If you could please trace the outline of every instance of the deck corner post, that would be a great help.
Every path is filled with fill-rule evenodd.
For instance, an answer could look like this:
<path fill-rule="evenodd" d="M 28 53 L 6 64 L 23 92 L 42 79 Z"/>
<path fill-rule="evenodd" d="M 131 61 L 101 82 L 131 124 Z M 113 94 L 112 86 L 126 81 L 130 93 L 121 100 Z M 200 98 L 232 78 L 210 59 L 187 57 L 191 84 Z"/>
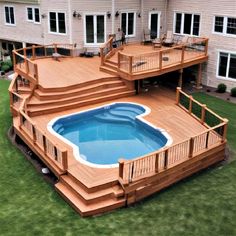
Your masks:
<path fill-rule="evenodd" d="M 227 133 L 228 123 L 228 119 L 224 119 L 224 123 L 223 130 L 222 142 L 225 142 L 227 137 Z"/>
<path fill-rule="evenodd" d="M 125 160 L 123 159 L 119 159 L 118 164 L 119 162 L 119 179 L 120 177 L 123 181 L 124 173 L 124 168 Z"/>
<path fill-rule="evenodd" d="M 155 157 L 155 173 L 158 173 L 159 171 L 159 153 L 157 153 Z"/>
<path fill-rule="evenodd" d="M 68 168 L 68 155 L 66 154 L 68 154 L 67 150 L 66 150 L 62 152 L 62 166 L 64 171 L 66 171 Z"/>
<path fill-rule="evenodd" d="M 190 94 L 189 99 L 189 112 L 191 115 L 192 111 L 193 98 Z"/>
<path fill-rule="evenodd" d="M 129 56 L 129 74 L 132 75 L 132 70 L 133 60 L 133 56 Z"/>
<path fill-rule="evenodd" d="M 47 149 L 46 138 L 44 134 L 43 137 L 43 150 L 45 155 L 47 155 Z"/>
<path fill-rule="evenodd" d="M 180 93 L 181 89 L 182 88 L 178 87 L 176 89 L 176 105 L 179 105 L 180 97 Z"/>
<path fill-rule="evenodd" d="M 207 107 L 206 104 L 202 104 L 201 108 L 202 106 L 201 113 L 201 122 L 203 125 L 205 121 L 206 107 Z"/>
<path fill-rule="evenodd" d="M 36 130 L 34 125 L 32 123 L 32 128 L 33 138 L 33 142 L 35 145 L 36 142 L 36 138 L 37 140 L 36 135 Z"/>
<path fill-rule="evenodd" d="M 54 45 L 54 53 L 57 53 L 57 44 L 56 43 L 52 44 Z"/>
<path fill-rule="evenodd" d="M 163 56 L 162 51 L 161 49 L 159 52 L 159 70 L 163 69 L 162 68 L 162 54 Z"/>
<path fill-rule="evenodd" d="M 166 149 L 164 153 L 164 169 L 167 169 L 168 167 L 168 161 L 169 149 Z"/>
<path fill-rule="evenodd" d="M 32 59 L 35 60 L 35 45 L 33 45 L 32 48 Z"/>
<path fill-rule="evenodd" d="M 189 158 L 192 158 L 193 157 L 194 145 L 194 138 L 192 137 L 190 138 L 189 147 Z"/>

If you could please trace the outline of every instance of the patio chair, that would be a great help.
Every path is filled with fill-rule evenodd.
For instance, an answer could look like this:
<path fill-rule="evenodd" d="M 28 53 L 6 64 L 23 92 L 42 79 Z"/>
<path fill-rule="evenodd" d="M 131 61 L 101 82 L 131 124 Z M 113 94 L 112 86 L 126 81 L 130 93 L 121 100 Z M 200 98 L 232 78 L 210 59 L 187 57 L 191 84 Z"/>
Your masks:
<path fill-rule="evenodd" d="M 149 44 L 153 43 L 152 42 L 150 30 L 143 30 L 143 43 L 144 45 Z"/>
<path fill-rule="evenodd" d="M 172 46 L 174 44 L 174 40 L 173 33 L 172 31 L 167 31 L 167 33 L 165 39 L 163 40 L 163 44 L 166 46 Z"/>

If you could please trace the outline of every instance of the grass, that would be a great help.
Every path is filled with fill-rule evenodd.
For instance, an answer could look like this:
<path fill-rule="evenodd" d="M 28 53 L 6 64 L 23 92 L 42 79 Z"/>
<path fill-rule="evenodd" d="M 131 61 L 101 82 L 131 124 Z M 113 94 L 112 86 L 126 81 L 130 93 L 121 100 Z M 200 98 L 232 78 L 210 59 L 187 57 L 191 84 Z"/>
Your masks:
<path fill-rule="evenodd" d="M 209 169 L 200 173 L 165 190 L 132 207 L 121 209 L 111 213 L 97 217 L 87 218 L 82 218 L 69 207 L 58 195 L 51 186 L 49 186 L 17 149 L 9 142 L 6 135 L 7 131 L 11 124 L 11 119 L 9 111 L 9 102 L 7 89 L 9 85 L 8 81 L 0 80 L 0 191 L 0 235 L 15 235 L 19 236 L 36 235 L 72 235 L 87 236 L 100 235 L 104 236 L 109 235 L 166 235 L 170 236 L 209 235 L 213 236 L 236 235 L 236 161 L 234 160 L 226 165 Z M 230 120 L 229 131 L 228 137 L 231 148 L 235 151 L 236 134 L 236 106 L 212 97 L 199 93 L 194 96 L 207 104 L 216 111 Z"/>

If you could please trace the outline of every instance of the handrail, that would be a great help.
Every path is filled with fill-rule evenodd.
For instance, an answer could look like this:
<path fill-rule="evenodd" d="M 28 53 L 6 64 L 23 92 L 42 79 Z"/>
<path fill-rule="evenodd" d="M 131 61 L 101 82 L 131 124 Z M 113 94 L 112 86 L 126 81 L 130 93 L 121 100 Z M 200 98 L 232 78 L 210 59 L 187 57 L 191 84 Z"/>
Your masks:
<path fill-rule="evenodd" d="M 132 55 L 124 52 L 118 52 L 118 62 L 122 62 L 118 64 L 118 70 L 129 75 L 134 75 L 132 74 L 144 72 L 150 70 L 161 70 L 167 68 L 172 65 L 181 65 L 186 62 L 192 59 L 191 57 L 185 55 L 185 51 L 189 48 L 196 51 L 193 58 L 199 58 L 207 56 L 208 38 L 199 38 L 197 39 L 193 38 L 191 43 L 189 42 L 174 46 L 170 48 L 165 48 L 154 52 L 150 52 L 137 54 Z M 167 54 L 172 53 L 170 52 L 177 51 L 171 58 L 170 61 Z M 204 50 L 199 49 L 199 44 L 204 47 Z M 123 66 L 127 64 L 131 66 Z"/>
<path fill-rule="evenodd" d="M 101 66 L 103 66 L 106 59 L 112 54 L 113 50 L 113 42 L 114 38 L 112 35 L 104 44 L 100 46 L 100 52 L 101 62 Z"/>
<path fill-rule="evenodd" d="M 216 114 L 220 119 L 220 123 L 212 127 L 208 127 L 206 130 L 183 141 L 179 142 L 167 147 L 162 148 L 147 155 L 142 156 L 131 160 L 127 160 L 123 159 L 119 160 L 119 181 L 122 185 L 126 185 L 144 178 L 150 175 L 154 175 L 161 171 L 164 171 L 174 166 L 198 155 L 202 152 L 221 144 L 226 141 L 227 127 L 228 120 L 221 117 Z M 182 92 L 180 88 L 177 88 L 176 96 L 177 98 L 177 105 L 179 105 L 179 97 Z M 206 109 L 215 114 L 203 104 L 200 103 L 195 100 L 192 100 Z M 188 99 L 192 97 L 183 92 L 183 94 L 186 94 Z M 189 111 L 186 109 L 187 113 Z"/>

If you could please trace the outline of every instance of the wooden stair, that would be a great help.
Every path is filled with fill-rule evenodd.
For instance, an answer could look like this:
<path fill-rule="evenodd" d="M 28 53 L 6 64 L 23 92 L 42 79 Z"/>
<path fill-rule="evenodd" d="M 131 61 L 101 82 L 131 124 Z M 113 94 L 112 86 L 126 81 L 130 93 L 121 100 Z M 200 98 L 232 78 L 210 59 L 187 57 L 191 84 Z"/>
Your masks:
<path fill-rule="evenodd" d="M 115 185 L 111 181 L 110 185 L 107 184 L 103 186 L 98 186 L 92 189 L 88 188 L 77 179 L 76 179 L 70 174 L 60 176 L 59 182 L 55 186 L 56 189 L 71 206 L 78 212 L 83 216 L 87 216 L 100 214 L 106 212 L 116 209 L 120 207 L 125 206 L 126 202 L 124 195 L 124 191 L 118 183 Z"/>
<path fill-rule="evenodd" d="M 34 97 L 33 95 L 27 105 L 28 113 L 30 116 L 34 116 L 56 112 L 63 110 L 70 109 L 74 108 L 106 101 L 123 97 L 135 95 L 134 87 L 129 85 L 124 81 L 122 79 L 113 77 L 110 80 L 106 78 L 94 81 L 90 84 L 88 83 L 80 84 L 76 86 L 68 88 L 67 86 L 63 91 L 62 88 L 57 88 L 53 90 L 52 88 L 45 89 L 39 88 L 34 91 Z"/>
<path fill-rule="evenodd" d="M 103 65 L 104 66 L 100 66 L 100 71 L 102 71 L 112 75 L 117 75 L 118 64 L 116 62 L 110 61 L 109 59 L 105 61 Z"/>

